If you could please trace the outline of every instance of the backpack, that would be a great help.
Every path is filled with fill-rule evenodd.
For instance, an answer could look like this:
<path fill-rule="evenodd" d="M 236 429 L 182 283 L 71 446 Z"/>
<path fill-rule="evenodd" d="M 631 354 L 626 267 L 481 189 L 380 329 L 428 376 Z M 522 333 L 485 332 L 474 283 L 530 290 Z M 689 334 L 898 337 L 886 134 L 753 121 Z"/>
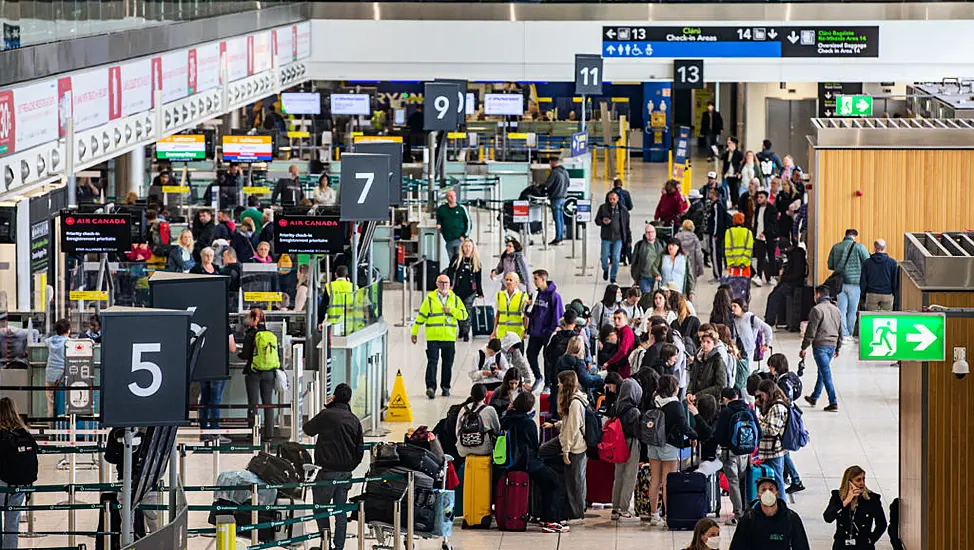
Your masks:
<path fill-rule="evenodd" d="M 776 382 L 779 387 L 789 399 L 793 402 L 800 398 L 803 392 L 803 382 L 795 373 L 789 372 L 780 376 Z"/>
<path fill-rule="evenodd" d="M 266 330 L 262 330 L 255 333 L 254 344 L 254 353 L 251 364 L 251 369 L 259 371 L 269 371 L 280 367 L 280 359 L 278 351 L 278 341 L 276 336 L 273 332 Z"/>
<path fill-rule="evenodd" d="M 603 429 L 602 424 L 596 412 L 592 407 L 588 406 L 580 399 L 576 397 L 575 399 L 582 403 L 584 412 L 584 418 L 583 435 L 587 446 L 591 449 L 597 449 L 603 438 Z"/>
<path fill-rule="evenodd" d="M 799 450 L 808 444 L 809 439 L 809 435 L 805 427 L 801 410 L 793 405 L 788 405 L 789 413 L 785 429 L 780 438 L 782 446 L 784 450 L 794 452 Z"/>
<path fill-rule="evenodd" d="M 171 236 L 169 223 L 165 221 L 161 221 L 150 225 L 148 237 L 150 249 L 154 255 L 164 258 L 168 258 L 171 248 L 170 242 Z"/>
<path fill-rule="evenodd" d="M 630 451 L 624 434 L 621 420 L 618 418 L 614 418 L 604 425 L 602 438 L 598 445 L 599 459 L 605 462 L 616 464 L 624 463 L 628 461 L 630 457 Z"/>
<path fill-rule="evenodd" d="M 753 356 L 754 361 L 760 361 L 764 360 L 764 353 L 761 348 L 765 345 L 763 331 L 759 330 L 755 331 L 755 322 L 756 316 L 752 313 L 750 320 L 750 326 L 755 336 L 755 348 Z"/>
<path fill-rule="evenodd" d="M 12 486 L 24 486 L 33 484 L 38 477 L 37 443 L 28 431 L 20 429 L 13 431 L 5 430 L 0 431 L 0 481 Z"/>
<path fill-rule="evenodd" d="M 641 417 L 641 424 L 639 438 L 642 443 L 647 445 L 659 447 L 665 446 L 667 442 L 667 437 L 665 415 L 661 408 L 653 408 L 644 412 Z"/>
<path fill-rule="evenodd" d="M 758 446 L 760 436 L 758 427 L 749 409 L 742 409 L 733 413 L 729 420 L 728 448 L 731 453 L 738 456 L 747 455 L 752 455 Z"/>
<path fill-rule="evenodd" d="M 308 450 L 303 447 L 300 443 L 288 441 L 281 444 L 277 451 L 277 456 L 289 461 L 293 465 L 299 476 L 304 476 L 305 472 L 304 466 L 312 463 L 312 457 Z"/>
<path fill-rule="evenodd" d="M 485 405 L 481 405 L 472 409 L 465 409 L 461 417 L 459 433 L 459 445 L 466 447 L 477 447 L 483 445 L 487 440 L 487 436 L 488 432 L 480 413 L 485 407 Z"/>
<path fill-rule="evenodd" d="M 495 441 L 493 452 L 493 462 L 496 467 L 503 469 L 510 469 L 517 463 L 517 459 L 515 450 L 511 444 L 512 434 L 510 430 L 502 430 L 498 435 Z"/>

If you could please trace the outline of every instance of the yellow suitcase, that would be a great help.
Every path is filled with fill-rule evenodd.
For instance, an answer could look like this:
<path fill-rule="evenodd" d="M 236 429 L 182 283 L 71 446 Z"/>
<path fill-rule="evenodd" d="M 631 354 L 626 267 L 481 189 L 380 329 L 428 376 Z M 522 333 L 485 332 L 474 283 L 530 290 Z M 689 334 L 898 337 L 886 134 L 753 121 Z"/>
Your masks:
<path fill-rule="evenodd" d="M 491 502 L 491 488 L 492 456 L 475 456 L 471 455 L 465 458 L 463 486 L 463 528 L 490 528 L 492 519 Z"/>

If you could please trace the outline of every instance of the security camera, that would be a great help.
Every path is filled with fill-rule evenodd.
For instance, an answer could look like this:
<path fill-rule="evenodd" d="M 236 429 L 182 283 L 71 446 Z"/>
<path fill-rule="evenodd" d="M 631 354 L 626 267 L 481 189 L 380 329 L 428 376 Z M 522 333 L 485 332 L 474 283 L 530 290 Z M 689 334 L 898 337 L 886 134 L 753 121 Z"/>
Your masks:
<path fill-rule="evenodd" d="M 955 347 L 953 351 L 953 357 L 952 372 L 959 380 L 965 378 L 970 371 L 968 362 L 966 360 L 966 348 L 960 347 Z"/>

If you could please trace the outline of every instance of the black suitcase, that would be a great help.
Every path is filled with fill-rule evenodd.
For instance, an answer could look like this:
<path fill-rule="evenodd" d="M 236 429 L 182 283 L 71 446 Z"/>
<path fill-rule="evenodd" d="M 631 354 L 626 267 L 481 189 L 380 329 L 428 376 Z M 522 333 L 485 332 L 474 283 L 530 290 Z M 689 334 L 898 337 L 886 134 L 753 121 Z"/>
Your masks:
<path fill-rule="evenodd" d="M 473 337 L 486 337 L 493 333 L 495 317 L 495 311 L 493 306 L 489 305 L 477 305 L 472 308 L 473 311 L 469 313 L 472 320 Z"/>
<path fill-rule="evenodd" d="M 438 262 L 432 260 L 428 260 L 415 266 L 415 270 L 414 277 L 417 290 L 431 291 L 436 290 L 436 280 L 441 271 Z M 424 270 L 425 263 L 426 275 L 425 281 L 423 280 Z"/>
<path fill-rule="evenodd" d="M 419 446 L 407 443 L 399 443 L 397 447 L 398 454 L 403 467 L 423 473 L 435 480 L 440 478 L 444 468 L 444 464 L 438 460 L 432 452 Z"/>
<path fill-rule="evenodd" d="M 257 455 L 252 458 L 248 464 L 246 469 L 256 475 L 267 484 L 283 484 L 298 483 L 302 481 L 294 466 L 289 460 L 272 455 L 261 450 Z M 277 489 L 279 493 L 287 497 L 299 499 L 303 497 L 303 490 L 299 487 Z"/>

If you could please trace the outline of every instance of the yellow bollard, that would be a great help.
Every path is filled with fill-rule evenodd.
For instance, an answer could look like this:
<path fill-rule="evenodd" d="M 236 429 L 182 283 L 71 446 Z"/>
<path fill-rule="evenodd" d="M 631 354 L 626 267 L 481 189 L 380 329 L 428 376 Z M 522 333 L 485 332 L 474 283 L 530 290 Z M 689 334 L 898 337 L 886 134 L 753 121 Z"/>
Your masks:
<path fill-rule="evenodd" d="M 231 515 L 221 515 L 216 518 L 216 550 L 236 550 L 236 527 L 235 518 Z"/>
<path fill-rule="evenodd" d="M 483 162 L 485 157 L 484 147 L 482 146 L 480 147 L 479 148 L 479 152 L 478 156 L 479 162 Z"/>
<path fill-rule="evenodd" d="M 668 175 L 667 179 L 669 179 L 673 177 L 673 154 L 672 150 L 668 150 L 668 166 L 667 175 Z"/>

